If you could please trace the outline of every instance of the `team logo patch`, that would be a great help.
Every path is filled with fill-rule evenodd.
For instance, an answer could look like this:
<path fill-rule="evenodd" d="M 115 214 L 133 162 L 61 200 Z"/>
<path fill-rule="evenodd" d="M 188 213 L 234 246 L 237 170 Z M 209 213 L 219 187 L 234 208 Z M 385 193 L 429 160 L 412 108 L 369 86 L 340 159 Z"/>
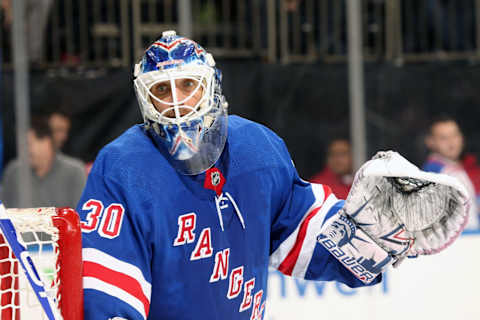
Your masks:
<path fill-rule="evenodd" d="M 213 168 L 208 169 L 206 172 L 204 183 L 204 188 L 212 190 L 216 192 L 217 196 L 220 196 L 222 193 L 223 186 L 226 182 L 225 178 L 224 177 L 218 168 L 213 167 Z"/>
<path fill-rule="evenodd" d="M 211 175 L 211 182 L 214 187 L 218 186 L 219 184 L 221 179 L 220 178 L 220 173 L 218 172 L 213 172 Z"/>

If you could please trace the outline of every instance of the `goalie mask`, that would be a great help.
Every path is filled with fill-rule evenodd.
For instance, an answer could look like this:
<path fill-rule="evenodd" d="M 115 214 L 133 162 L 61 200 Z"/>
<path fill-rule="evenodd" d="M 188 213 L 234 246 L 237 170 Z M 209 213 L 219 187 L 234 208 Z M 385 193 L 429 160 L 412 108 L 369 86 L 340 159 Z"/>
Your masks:
<path fill-rule="evenodd" d="M 134 87 L 146 128 L 153 138 L 159 149 L 179 172 L 190 175 L 200 174 L 212 166 L 219 158 L 225 145 L 227 134 L 227 104 L 221 92 L 221 73 L 215 66 L 214 58 L 194 41 L 176 35 L 175 31 L 165 31 L 161 38 L 152 44 L 146 51 L 141 61 L 135 66 L 134 77 Z"/>

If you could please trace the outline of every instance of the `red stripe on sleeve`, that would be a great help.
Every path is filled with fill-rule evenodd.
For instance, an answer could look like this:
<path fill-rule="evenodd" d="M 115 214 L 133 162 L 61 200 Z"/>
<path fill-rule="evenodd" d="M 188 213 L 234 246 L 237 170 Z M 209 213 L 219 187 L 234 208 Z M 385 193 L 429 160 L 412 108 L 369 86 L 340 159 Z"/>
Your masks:
<path fill-rule="evenodd" d="M 315 216 L 322 207 L 324 203 L 322 205 L 316 208 L 309 213 L 307 217 L 302 223 L 298 232 L 296 241 L 294 245 L 286 257 L 277 269 L 285 275 L 291 275 L 294 267 L 296 263 L 305 239 L 306 234 L 310 220 Z M 325 185 L 322 185 L 324 192 L 324 197 L 323 202 L 332 194 L 331 188 Z"/>
<path fill-rule="evenodd" d="M 296 241 L 294 245 L 290 251 L 287 256 L 277 269 L 285 275 L 291 275 L 294 267 L 298 259 L 305 237 L 309 222 L 316 214 L 321 208 L 321 206 L 314 209 L 307 217 L 303 222 L 298 233 Z"/>
<path fill-rule="evenodd" d="M 323 202 L 325 202 L 328 197 L 333 193 L 331 188 L 327 185 L 322 185 L 324 193 L 324 197 Z"/>
<path fill-rule="evenodd" d="M 93 262 L 88 261 L 84 261 L 83 266 L 83 277 L 91 277 L 95 278 L 119 288 L 120 289 L 125 291 L 136 298 L 141 301 L 144 306 L 145 311 L 145 315 L 148 317 L 150 301 L 145 295 L 139 282 L 135 279 L 121 272 L 115 271 Z"/>

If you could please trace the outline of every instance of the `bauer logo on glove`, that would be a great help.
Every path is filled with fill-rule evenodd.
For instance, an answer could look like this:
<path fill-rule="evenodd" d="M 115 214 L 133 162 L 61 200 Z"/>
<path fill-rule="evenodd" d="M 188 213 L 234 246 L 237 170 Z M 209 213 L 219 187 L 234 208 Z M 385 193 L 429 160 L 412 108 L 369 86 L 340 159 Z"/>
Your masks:
<path fill-rule="evenodd" d="M 441 174 L 423 172 L 396 152 L 389 151 L 379 153 L 359 169 L 349 194 L 342 209 L 325 223 L 317 240 L 360 280 L 367 284 L 373 280 L 370 275 L 376 276 L 391 264 L 396 265 L 407 256 L 434 254 L 448 247 L 461 233 L 467 222 L 469 201 L 466 190 L 455 178 Z M 366 272 L 360 272 L 363 267 Z"/>
<path fill-rule="evenodd" d="M 326 227 L 322 229 L 322 233 L 317 237 L 317 241 L 320 243 L 344 265 L 348 269 L 358 278 L 365 283 L 370 283 L 385 267 L 393 262 L 393 257 L 381 248 L 367 235 L 360 229 L 356 228 L 355 223 L 342 213 L 340 213 L 327 221 Z"/>

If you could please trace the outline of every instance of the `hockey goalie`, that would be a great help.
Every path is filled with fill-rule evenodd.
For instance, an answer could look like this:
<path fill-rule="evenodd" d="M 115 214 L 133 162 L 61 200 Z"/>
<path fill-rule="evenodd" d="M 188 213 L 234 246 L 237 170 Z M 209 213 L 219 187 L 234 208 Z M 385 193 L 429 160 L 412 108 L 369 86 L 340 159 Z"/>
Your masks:
<path fill-rule="evenodd" d="M 222 93 L 221 74 L 212 56 L 198 44 L 171 31 L 167 31 L 147 49 L 134 71 L 134 86 L 144 123 L 134 126 L 103 148 L 96 159 L 77 209 L 82 220 L 83 242 L 83 272 L 85 320 L 125 319 L 163 319 L 254 320 L 263 318 L 266 300 L 268 267 L 272 266 L 284 274 L 305 279 L 342 282 L 351 287 L 371 285 L 381 282 L 381 273 L 392 265 L 398 265 L 405 257 L 433 254 L 444 249 L 458 237 L 467 221 L 466 208 L 469 203 L 465 190 L 455 179 L 442 175 L 423 172 L 395 152 L 380 152 L 357 171 L 353 186 L 346 200 L 337 199 L 328 186 L 308 183 L 299 177 L 283 140 L 265 126 L 237 116 L 228 116 L 228 105 Z"/>

